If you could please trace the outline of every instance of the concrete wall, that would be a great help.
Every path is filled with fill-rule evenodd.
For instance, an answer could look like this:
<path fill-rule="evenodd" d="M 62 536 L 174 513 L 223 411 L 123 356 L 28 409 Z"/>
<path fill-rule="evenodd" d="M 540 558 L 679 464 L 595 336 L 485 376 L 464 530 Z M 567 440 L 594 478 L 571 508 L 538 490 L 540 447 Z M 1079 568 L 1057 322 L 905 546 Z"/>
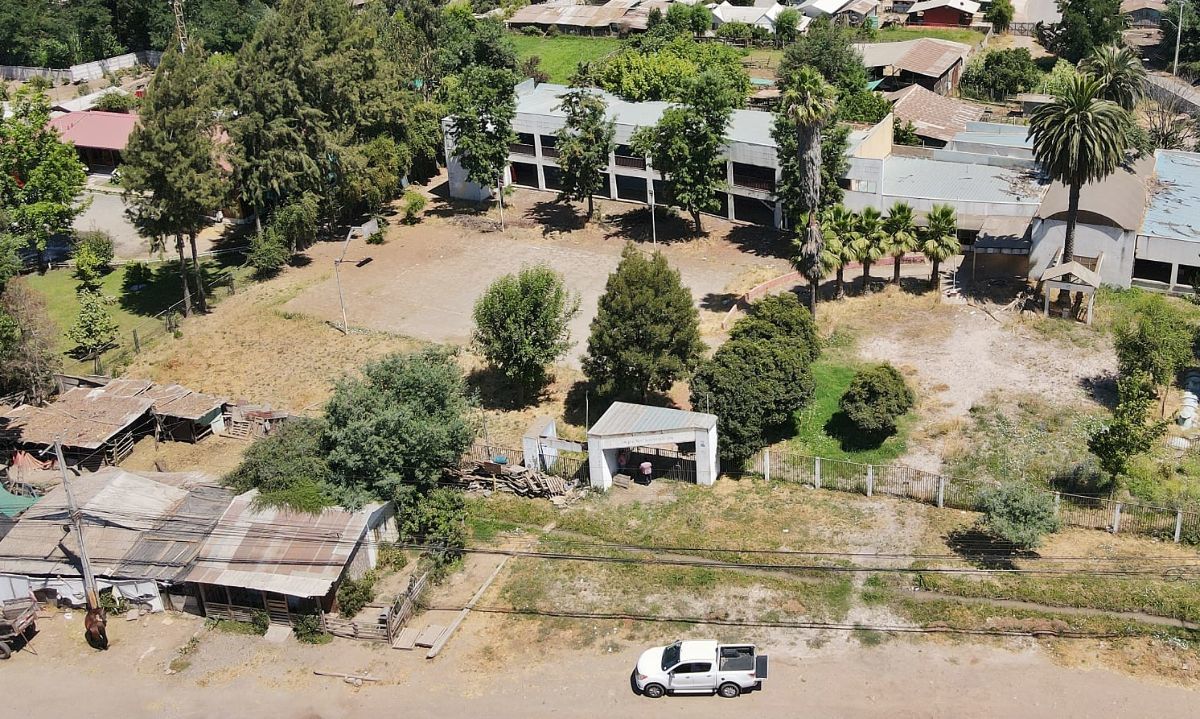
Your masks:
<path fill-rule="evenodd" d="M 1094 257 L 1103 252 L 1104 258 L 1100 273 L 1102 283 L 1122 287 L 1129 287 L 1132 276 L 1135 248 L 1135 234 L 1119 228 L 1078 223 L 1076 227 L 1075 253 L 1085 257 Z M 1050 266 L 1055 254 L 1064 246 L 1066 222 L 1057 220 L 1034 220 L 1031 233 L 1030 278 L 1035 279 Z"/>
<path fill-rule="evenodd" d="M 1181 276 L 1181 265 L 1192 267 L 1200 267 L 1200 243 L 1186 240 L 1142 235 L 1136 238 L 1135 258 L 1167 263 L 1171 265 L 1171 281 L 1163 288 L 1172 291 L 1192 292 L 1192 287 L 1187 277 Z"/>
<path fill-rule="evenodd" d="M 871 128 L 867 137 L 863 139 L 853 153 L 853 157 L 868 159 L 883 159 L 893 152 L 893 114 L 889 113 L 884 119 Z"/>

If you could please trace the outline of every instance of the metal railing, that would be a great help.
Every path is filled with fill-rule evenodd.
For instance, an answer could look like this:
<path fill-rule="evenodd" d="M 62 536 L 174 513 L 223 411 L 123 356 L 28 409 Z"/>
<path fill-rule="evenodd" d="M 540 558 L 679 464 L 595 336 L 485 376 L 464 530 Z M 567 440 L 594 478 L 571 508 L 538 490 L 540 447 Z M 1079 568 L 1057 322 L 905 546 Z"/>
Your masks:
<path fill-rule="evenodd" d="M 638 169 L 646 169 L 647 163 L 644 157 L 619 155 L 614 155 L 615 166 Z"/>
<path fill-rule="evenodd" d="M 775 192 L 775 181 L 770 179 L 761 178 L 753 176 L 737 174 L 733 174 L 733 186 L 740 187 L 769 192 Z"/>
<path fill-rule="evenodd" d="M 536 155 L 536 150 L 534 144 L 512 143 L 509 146 L 509 150 L 511 154 L 515 154 L 532 156 Z"/>

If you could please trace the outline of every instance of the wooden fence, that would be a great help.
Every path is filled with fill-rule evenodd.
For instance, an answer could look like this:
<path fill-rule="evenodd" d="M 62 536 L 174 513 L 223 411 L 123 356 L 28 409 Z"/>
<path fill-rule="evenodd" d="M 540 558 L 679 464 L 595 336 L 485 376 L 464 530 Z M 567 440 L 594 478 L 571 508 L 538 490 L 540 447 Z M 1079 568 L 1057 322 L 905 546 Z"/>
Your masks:
<path fill-rule="evenodd" d="M 941 507 L 975 510 L 982 490 L 997 486 L 996 482 L 957 479 L 900 465 L 875 465 L 764 450 L 747 463 L 746 473 L 760 475 L 767 479 L 797 482 L 815 487 L 868 495 L 882 494 L 910 499 Z M 1068 525 L 1119 533 L 1139 534 L 1177 542 L 1200 542 L 1200 513 L 1179 509 L 1146 505 L 1045 490 L 1054 500 L 1056 511 L 1064 523 Z"/>
<path fill-rule="evenodd" d="M 432 571 L 428 569 L 418 575 L 412 575 L 408 588 L 391 605 L 371 603 L 367 605 L 367 609 L 375 609 L 375 621 L 362 621 L 342 618 L 321 612 L 321 630 L 339 637 L 371 641 L 393 642 L 400 631 L 414 615 L 419 607 L 421 597 L 428 585 Z"/>

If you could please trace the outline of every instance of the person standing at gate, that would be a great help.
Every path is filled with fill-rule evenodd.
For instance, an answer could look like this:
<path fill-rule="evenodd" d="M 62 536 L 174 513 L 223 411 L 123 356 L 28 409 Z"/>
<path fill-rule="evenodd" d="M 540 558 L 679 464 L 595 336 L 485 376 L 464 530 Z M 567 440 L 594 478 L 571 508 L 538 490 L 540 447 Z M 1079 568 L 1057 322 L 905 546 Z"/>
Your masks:
<path fill-rule="evenodd" d="M 652 481 L 652 465 L 650 461 L 645 461 L 640 464 L 641 479 L 643 484 L 648 486 Z"/>

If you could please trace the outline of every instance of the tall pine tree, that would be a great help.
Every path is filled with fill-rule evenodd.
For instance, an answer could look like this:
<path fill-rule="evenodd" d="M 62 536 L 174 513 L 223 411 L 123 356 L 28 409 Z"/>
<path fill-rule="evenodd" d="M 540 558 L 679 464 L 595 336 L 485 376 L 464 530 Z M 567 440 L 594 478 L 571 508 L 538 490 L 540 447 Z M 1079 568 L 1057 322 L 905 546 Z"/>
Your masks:
<path fill-rule="evenodd" d="M 196 296 L 201 311 L 205 310 L 205 294 L 197 255 L 196 236 L 205 222 L 205 216 L 219 209 L 226 192 L 224 178 L 216 161 L 213 137 L 214 127 L 214 109 L 202 100 L 211 95 L 203 89 L 206 82 L 206 56 L 199 44 L 193 42 L 183 54 L 174 46 L 165 54 L 148 88 L 139 123 L 129 140 L 121 179 L 130 212 L 140 230 L 156 238 L 173 237 L 179 259 L 185 315 L 190 314 L 191 295 L 184 251 L 185 238 L 190 244 Z"/>
<path fill-rule="evenodd" d="M 601 394 L 608 396 L 638 398 L 644 401 L 649 393 L 668 390 L 673 382 L 689 374 L 699 363 L 704 347 L 700 338 L 698 312 L 688 289 L 681 284 L 679 272 L 669 266 L 664 255 L 659 251 L 648 257 L 631 244 L 627 244 L 617 269 L 608 278 L 605 293 L 600 297 L 598 311 L 591 324 L 587 355 L 582 362 L 585 375 Z"/>

